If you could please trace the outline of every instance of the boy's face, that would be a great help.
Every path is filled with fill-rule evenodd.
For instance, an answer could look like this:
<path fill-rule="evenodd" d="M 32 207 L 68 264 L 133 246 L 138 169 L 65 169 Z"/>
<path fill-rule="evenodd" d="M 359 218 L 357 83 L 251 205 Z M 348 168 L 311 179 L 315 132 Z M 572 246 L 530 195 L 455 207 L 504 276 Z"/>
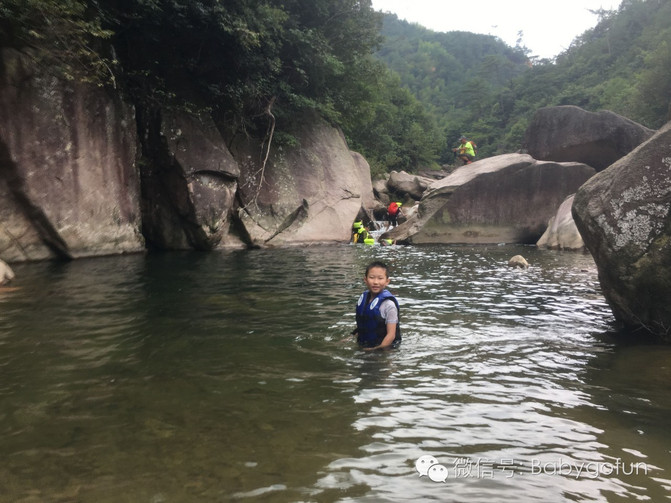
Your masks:
<path fill-rule="evenodd" d="M 367 275 L 364 278 L 365 283 L 370 292 L 374 294 L 378 294 L 388 286 L 391 280 L 388 278 L 386 269 L 379 267 L 374 267 L 369 270 Z"/>

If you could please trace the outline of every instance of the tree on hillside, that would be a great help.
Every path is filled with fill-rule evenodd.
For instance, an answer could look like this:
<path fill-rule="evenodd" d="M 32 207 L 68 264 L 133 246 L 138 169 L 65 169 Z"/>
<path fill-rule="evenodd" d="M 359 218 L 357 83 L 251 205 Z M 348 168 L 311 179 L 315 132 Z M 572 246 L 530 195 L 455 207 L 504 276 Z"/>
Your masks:
<path fill-rule="evenodd" d="M 653 127 L 659 128 L 671 119 L 671 71 L 671 42 L 663 41 L 656 49 L 647 56 L 647 67 L 638 77 L 637 93 L 635 98 L 640 117 L 642 121 L 649 124 Z M 671 35 L 671 29 L 667 32 Z"/>
<path fill-rule="evenodd" d="M 101 13 L 96 7 L 85 0 L 3 0 L 0 4 L 0 48 L 10 48 L 20 51 L 40 66 L 64 78 L 100 82 L 114 81 L 114 60 L 106 55 L 103 42 L 111 36 L 112 32 L 103 28 Z"/>
<path fill-rule="evenodd" d="M 190 102 L 196 106 L 207 107 L 248 127 L 253 126 L 253 118 L 262 115 L 272 101 L 278 117 L 305 108 L 314 108 L 333 120 L 339 119 L 344 88 L 359 77 L 350 72 L 358 60 L 371 53 L 379 42 L 379 17 L 370 6 L 370 0 L 166 0 L 159 2 L 144 0 L 98 0 L 108 14 L 106 18 L 115 35 L 113 41 L 135 99 L 165 104 Z"/>
<path fill-rule="evenodd" d="M 364 155 L 370 163 L 373 175 L 377 176 L 391 170 L 414 172 L 421 167 L 431 167 L 436 165 L 436 151 L 440 148 L 441 134 L 433 117 L 409 91 L 401 86 L 399 76 L 386 68 L 378 61 L 369 58 L 359 71 L 368 78 L 360 80 L 358 87 L 350 86 L 351 90 L 356 91 L 357 95 L 350 95 L 352 109 L 347 114 L 348 120 L 343 121 L 343 128 L 350 146 Z"/>
<path fill-rule="evenodd" d="M 463 32 L 436 33 L 420 26 L 399 20 L 395 15 L 385 15 L 382 34 L 387 38 L 377 56 L 399 75 L 403 86 L 409 89 L 431 115 L 442 132 L 435 156 L 443 163 L 450 163 L 453 159 L 451 148 L 460 134 L 471 131 L 480 148 L 480 154 L 484 156 L 497 154 L 500 142 L 496 139 L 502 118 L 492 114 L 511 114 L 512 105 L 498 96 L 515 78 L 528 70 L 526 55 L 522 47 L 511 48 L 496 37 Z"/>
<path fill-rule="evenodd" d="M 480 157 L 518 150 L 529 118 L 541 106 L 570 104 L 594 111 L 606 108 L 654 128 L 667 121 L 671 89 L 670 64 L 671 2 L 655 0 L 624 0 L 617 11 L 598 11 L 599 23 L 576 39 L 569 49 L 553 60 L 531 61 L 524 47 L 510 47 L 495 37 L 462 32 L 437 33 L 388 15 L 380 32 L 381 14 L 373 11 L 370 0 L 5 0 L 0 3 L 0 47 L 15 47 L 62 77 L 117 85 L 140 107 L 210 110 L 227 129 L 264 134 L 270 120 L 277 121 L 279 138 L 301 110 L 312 109 L 343 129 L 351 145 L 365 154 L 377 171 L 416 168 L 450 160 L 450 145 L 461 134 L 468 134 L 478 143 Z"/>

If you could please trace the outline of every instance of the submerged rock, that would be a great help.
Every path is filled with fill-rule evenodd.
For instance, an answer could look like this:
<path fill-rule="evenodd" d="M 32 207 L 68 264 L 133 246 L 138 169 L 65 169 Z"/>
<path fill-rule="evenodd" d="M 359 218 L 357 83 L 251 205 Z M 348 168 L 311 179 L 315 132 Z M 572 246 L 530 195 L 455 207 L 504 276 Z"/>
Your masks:
<path fill-rule="evenodd" d="M 512 257 L 511 257 L 508 262 L 508 266 L 518 268 L 523 268 L 525 269 L 529 267 L 528 261 L 521 255 L 516 255 Z"/>
<path fill-rule="evenodd" d="M 13 271 L 9 265 L 0 259 L 0 285 L 4 285 L 10 282 L 14 279 L 15 275 Z"/>
<path fill-rule="evenodd" d="M 584 249 L 584 243 L 582 237 L 575 224 L 571 211 L 574 198 L 573 194 L 564 200 L 555 214 L 548 223 L 547 229 L 536 244 L 539 247 L 562 250 L 580 250 Z"/>

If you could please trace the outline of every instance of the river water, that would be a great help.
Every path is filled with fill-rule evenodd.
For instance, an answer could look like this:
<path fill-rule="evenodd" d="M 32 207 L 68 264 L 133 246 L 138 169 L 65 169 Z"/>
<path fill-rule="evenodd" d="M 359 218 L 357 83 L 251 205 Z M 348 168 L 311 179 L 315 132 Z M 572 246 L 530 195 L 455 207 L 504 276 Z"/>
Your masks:
<path fill-rule="evenodd" d="M 667 501 L 671 496 L 670 413 L 671 347 L 624 342 L 599 289 L 595 265 L 590 256 L 515 246 L 447 247 L 368 247 L 345 245 L 294 249 L 123 256 L 70 262 L 15 265 L 17 291 L 0 293 L 0 502 L 378 502 L 415 501 L 482 502 Z M 399 297 L 404 340 L 399 350 L 363 353 L 346 337 L 353 327 L 354 304 L 363 287 L 363 268 L 374 258 L 390 263 L 392 291 Z M 521 252 L 531 263 L 529 270 L 507 268 L 507 259 Z"/>

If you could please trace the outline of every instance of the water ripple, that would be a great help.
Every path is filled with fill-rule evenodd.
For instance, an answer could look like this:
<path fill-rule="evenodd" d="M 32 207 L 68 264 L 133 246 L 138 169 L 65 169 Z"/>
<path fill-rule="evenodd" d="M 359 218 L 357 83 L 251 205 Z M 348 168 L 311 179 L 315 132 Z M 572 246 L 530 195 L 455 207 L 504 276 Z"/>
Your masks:
<path fill-rule="evenodd" d="M 0 448 L 5 460 L 0 471 L 0 486 L 7 501 L 320 501 L 560 501 L 665 500 L 670 496 L 667 421 L 670 414 L 668 348 L 616 345 L 609 339 L 614 319 L 600 293 L 596 269 L 589 255 L 544 252 L 531 247 L 340 247 L 121 257 L 63 264 L 35 264 L 16 267 L 22 289 L 3 298 L 0 307 Z M 364 266 L 374 258 L 389 262 L 392 278 L 390 287 L 400 300 L 404 342 L 398 351 L 375 353 L 359 351 L 347 337 L 354 325 L 353 304 L 361 291 Z M 415 462 L 423 455 L 433 455 L 450 476 L 440 484 L 417 472 Z M 508 257 L 522 253 L 532 265 L 527 271 L 507 267 Z M 635 462 L 644 462 L 649 474 L 623 472 Z"/>

